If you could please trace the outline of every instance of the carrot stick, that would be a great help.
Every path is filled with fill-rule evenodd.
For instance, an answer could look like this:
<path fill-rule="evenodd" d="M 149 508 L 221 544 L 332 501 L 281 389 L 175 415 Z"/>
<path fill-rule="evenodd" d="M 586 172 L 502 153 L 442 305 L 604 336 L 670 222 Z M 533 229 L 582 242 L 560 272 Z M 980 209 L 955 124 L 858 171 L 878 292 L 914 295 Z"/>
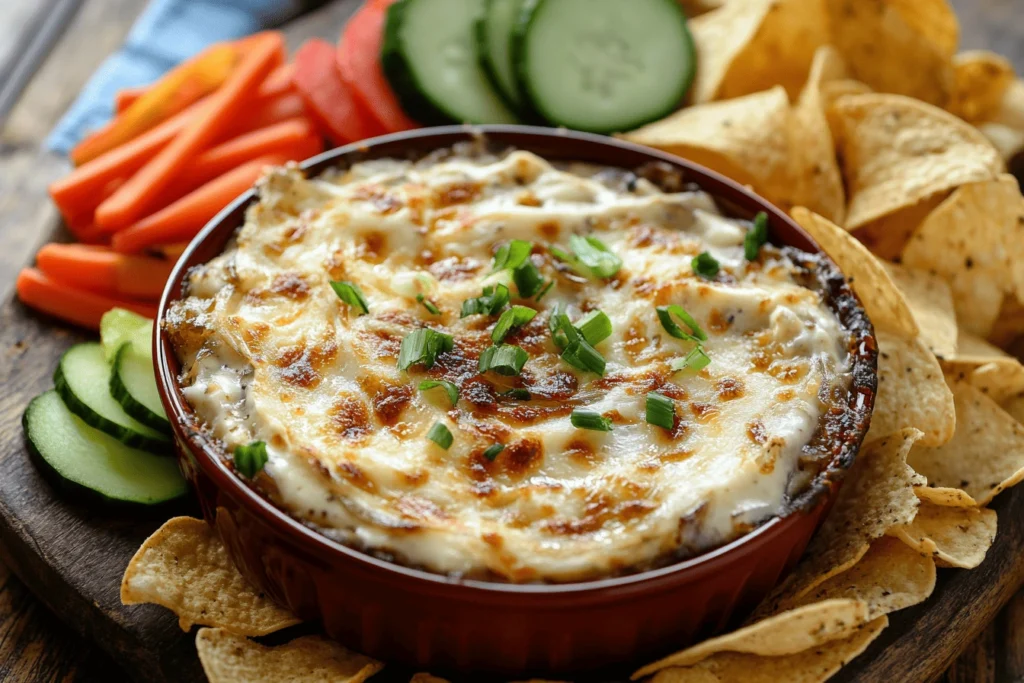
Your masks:
<path fill-rule="evenodd" d="M 290 92 L 292 88 L 292 75 L 294 71 L 294 65 L 289 63 L 277 67 L 271 72 L 260 86 L 256 94 L 260 98 L 270 98 Z M 149 85 L 123 89 L 118 91 L 115 97 L 115 111 L 119 115 L 149 90 L 153 86 Z"/>
<path fill-rule="evenodd" d="M 253 185 L 262 174 L 266 166 L 283 163 L 285 159 L 279 155 L 271 155 L 251 161 L 209 182 L 173 203 L 114 235 L 112 242 L 113 250 L 122 253 L 137 253 L 153 246 L 190 240 L 222 209 Z"/>
<path fill-rule="evenodd" d="M 149 318 L 156 318 L 157 305 L 120 299 L 90 292 L 77 290 L 49 277 L 36 268 L 25 268 L 19 273 L 16 283 L 16 289 L 19 299 L 25 304 L 43 312 L 80 326 L 95 330 L 99 329 L 100 319 L 105 312 L 116 307 L 126 308 Z"/>
<path fill-rule="evenodd" d="M 115 114 L 121 114 L 144 94 L 151 86 L 137 86 L 122 89 L 117 92 L 115 96 Z"/>
<path fill-rule="evenodd" d="M 153 251 L 160 254 L 166 259 L 175 262 L 180 258 L 189 244 L 189 242 L 180 242 L 172 244 L 161 245 L 154 248 Z"/>
<path fill-rule="evenodd" d="M 159 299 L 174 264 L 170 261 L 143 256 L 118 254 L 108 249 L 75 244 L 47 244 L 39 251 L 36 258 L 38 268 L 51 278 L 79 289 L 107 295 L 150 300 Z"/>
<path fill-rule="evenodd" d="M 225 140 L 235 137 L 239 134 L 267 126 L 287 119 L 305 116 L 307 112 L 303 100 L 297 93 L 291 91 L 253 104 L 252 109 L 232 123 L 219 139 Z"/>
<path fill-rule="evenodd" d="M 96 209 L 96 222 L 108 230 L 115 230 L 126 227 L 146 213 L 152 206 L 152 200 L 182 172 L 201 150 L 208 146 L 253 99 L 255 89 L 274 66 L 284 48 L 281 35 L 272 31 L 260 35 L 264 38 L 243 60 L 220 89 L 210 95 L 208 108 L 202 117 L 197 117 L 168 145 Z"/>
<path fill-rule="evenodd" d="M 123 113 L 78 144 L 69 155 L 76 165 L 80 165 L 129 141 L 219 88 L 235 69 L 240 59 L 240 51 L 231 44 L 219 44 L 210 47 L 170 71 L 148 90 Z"/>

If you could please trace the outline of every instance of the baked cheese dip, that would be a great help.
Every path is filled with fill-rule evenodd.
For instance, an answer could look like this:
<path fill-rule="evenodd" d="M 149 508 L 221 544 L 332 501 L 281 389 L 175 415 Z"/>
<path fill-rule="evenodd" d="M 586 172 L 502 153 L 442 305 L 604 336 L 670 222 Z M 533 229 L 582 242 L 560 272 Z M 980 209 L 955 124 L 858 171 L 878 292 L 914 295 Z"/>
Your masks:
<path fill-rule="evenodd" d="M 240 476 L 290 516 L 343 544 L 404 565 L 463 578 L 519 582 L 589 580 L 660 566 L 719 546 L 788 511 L 809 491 L 833 457 L 831 419 L 850 402 L 852 334 L 841 324 L 816 278 L 816 256 L 767 244 L 765 215 L 748 221 L 726 217 L 709 195 L 695 188 L 666 186 L 630 172 L 581 164 L 552 164 L 524 150 L 491 155 L 466 145 L 416 161 L 372 160 L 307 181 L 297 168 L 275 168 L 261 182 L 245 223 L 224 253 L 189 274 L 187 297 L 173 304 L 165 323 L 182 365 L 181 385 L 197 424 Z"/>

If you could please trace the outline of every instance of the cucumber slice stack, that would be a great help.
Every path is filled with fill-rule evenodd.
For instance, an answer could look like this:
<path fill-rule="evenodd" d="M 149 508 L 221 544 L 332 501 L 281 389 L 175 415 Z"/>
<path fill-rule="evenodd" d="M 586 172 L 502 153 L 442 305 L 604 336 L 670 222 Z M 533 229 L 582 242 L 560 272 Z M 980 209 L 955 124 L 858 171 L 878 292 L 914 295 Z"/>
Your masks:
<path fill-rule="evenodd" d="M 170 425 L 162 409 L 156 387 L 150 348 L 153 322 L 130 312 L 116 309 L 105 316 L 101 324 L 102 343 L 84 343 L 73 346 L 62 356 L 54 375 L 55 389 L 36 397 L 26 410 L 22 421 L 32 455 L 46 473 L 55 479 L 61 488 L 101 503 L 156 505 L 184 496 L 187 487 L 174 459 L 170 457 Z"/>
<path fill-rule="evenodd" d="M 383 69 L 404 108 L 413 117 L 428 125 L 456 122 L 503 123 L 521 119 L 599 133 L 623 132 L 666 116 L 681 104 L 695 77 L 696 51 L 678 0 L 400 0 L 389 8 L 381 57 Z"/>

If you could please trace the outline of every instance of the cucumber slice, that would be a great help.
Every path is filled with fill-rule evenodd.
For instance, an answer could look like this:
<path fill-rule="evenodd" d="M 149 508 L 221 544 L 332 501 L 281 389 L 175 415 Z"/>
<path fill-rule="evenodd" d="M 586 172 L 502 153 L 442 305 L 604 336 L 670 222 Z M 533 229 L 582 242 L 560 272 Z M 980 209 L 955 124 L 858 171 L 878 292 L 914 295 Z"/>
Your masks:
<path fill-rule="evenodd" d="M 33 399 L 23 415 L 23 425 L 31 454 L 49 475 L 63 488 L 106 503 L 127 503 L 155 505 L 181 497 L 186 493 L 187 487 L 175 460 L 130 448 L 104 433 L 89 426 L 69 410 L 55 391 L 51 390 Z"/>
<path fill-rule="evenodd" d="M 389 7 L 381 52 L 382 68 L 402 106 L 411 117 L 427 125 L 451 123 L 514 123 L 516 118 L 490 86 L 476 55 L 474 25 L 483 10 L 483 0 L 400 0 Z"/>
<path fill-rule="evenodd" d="M 123 342 L 136 338 L 140 330 L 148 326 L 151 334 L 153 321 L 129 310 L 118 308 L 114 308 L 103 315 L 100 324 L 101 341 L 107 361 L 112 362 L 116 354 Z"/>
<path fill-rule="evenodd" d="M 115 356 L 110 379 L 110 393 L 128 415 L 145 425 L 162 432 L 169 433 L 170 425 L 162 406 L 156 384 L 151 354 L 140 354 L 134 342 L 124 342 Z"/>
<path fill-rule="evenodd" d="M 55 389 L 71 411 L 91 426 L 109 434 L 126 445 L 154 452 L 168 451 L 170 445 L 169 437 L 141 423 L 128 415 L 111 394 L 109 389 L 112 366 L 105 360 L 102 346 L 97 343 L 83 343 L 72 347 L 62 356 L 54 375 Z"/>
<path fill-rule="evenodd" d="M 511 36 L 522 7 L 522 0 L 485 0 L 484 14 L 476 21 L 477 52 L 485 74 L 495 90 L 513 110 L 518 110 L 522 104 L 511 60 Z"/>
<path fill-rule="evenodd" d="M 553 124 L 598 133 L 625 131 L 666 116 L 679 105 L 693 81 L 697 53 L 678 0 L 528 0 L 512 36 L 512 55 L 520 90 L 529 106 Z"/>

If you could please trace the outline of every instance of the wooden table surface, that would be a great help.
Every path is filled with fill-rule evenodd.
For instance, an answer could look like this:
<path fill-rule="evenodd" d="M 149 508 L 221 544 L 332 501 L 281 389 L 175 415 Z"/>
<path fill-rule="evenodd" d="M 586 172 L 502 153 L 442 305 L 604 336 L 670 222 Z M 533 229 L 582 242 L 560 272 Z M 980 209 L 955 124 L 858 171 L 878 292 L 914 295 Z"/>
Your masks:
<path fill-rule="evenodd" d="M 64 161 L 41 150 L 40 144 L 102 59 L 116 49 L 147 0 L 0 0 L 0 296 L 7 297 L 16 273 L 47 235 L 38 228 L 57 219 L 44 187 Z M 0 560 L 0 682 L 66 683 L 115 683 L 124 679 L 116 665 L 91 644 L 83 641 L 29 593 Z M 940 680 L 949 683 L 1024 682 L 1024 590 L 1020 591 L 981 635 L 965 651 Z M 990 47 L 1012 59 L 1019 72 L 1024 74 L 1024 13 L 1020 12 L 1022 0 L 951 0 L 961 18 L 964 48 Z M 302 19 L 315 35 L 320 13 L 332 12 L 329 5 Z"/>

